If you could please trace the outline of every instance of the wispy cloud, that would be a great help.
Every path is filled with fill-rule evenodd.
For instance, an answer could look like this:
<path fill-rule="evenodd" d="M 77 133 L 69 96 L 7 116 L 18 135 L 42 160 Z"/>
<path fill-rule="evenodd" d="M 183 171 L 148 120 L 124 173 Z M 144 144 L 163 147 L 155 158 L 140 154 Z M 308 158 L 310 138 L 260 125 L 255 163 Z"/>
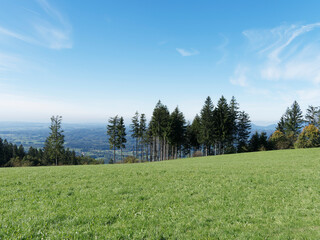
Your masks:
<path fill-rule="evenodd" d="M 244 87 L 248 86 L 248 80 L 246 75 L 248 70 L 247 68 L 239 65 L 236 69 L 233 76 L 230 78 L 230 82 L 234 85 L 238 85 L 239 86 Z"/>
<path fill-rule="evenodd" d="M 315 31 L 320 28 L 320 23 L 312 23 L 314 24 L 302 25 L 284 25 L 268 30 L 249 30 L 242 32 L 248 39 L 251 46 L 256 52 L 258 57 L 257 61 L 260 65 L 258 68 L 262 79 L 273 80 L 295 80 L 310 81 L 316 83 L 320 83 L 320 49 L 318 42 L 320 39 L 319 31 Z"/>
<path fill-rule="evenodd" d="M 275 99 L 280 96 L 286 96 L 287 99 L 295 99 L 304 103 L 308 100 L 310 104 L 320 104 L 319 94 L 320 90 L 320 22 L 305 25 L 293 24 L 284 24 L 271 29 L 255 30 L 249 30 L 243 31 L 243 34 L 248 41 L 248 48 L 241 54 L 244 56 L 237 64 L 235 68 L 234 73 L 230 78 L 231 83 L 245 88 L 248 92 L 254 90 L 263 94 L 259 89 L 269 89 L 269 96 Z"/>
<path fill-rule="evenodd" d="M 36 0 L 39 4 L 46 13 L 50 20 L 41 20 L 34 23 L 34 28 L 43 41 L 49 47 L 53 49 L 57 49 L 70 48 L 72 47 L 72 43 L 71 36 L 72 28 L 68 21 L 63 16 L 59 11 L 49 4 L 48 0 Z"/>
<path fill-rule="evenodd" d="M 187 50 L 179 48 L 176 48 L 176 50 L 180 55 L 184 57 L 189 56 L 198 55 L 200 52 L 197 50 L 193 49 Z"/>
<path fill-rule="evenodd" d="M 216 48 L 220 53 L 221 54 L 221 58 L 218 60 L 216 64 L 218 65 L 221 64 L 226 61 L 228 54 L 227 50 L 226 49 L 226 48 L 229 43 L 229 39 L 225 36 L 222 34 L 219 35 L 221 36 L 223 40 L 221 44 Z"/>
<path fill-rule="evenodd" d="M 35 14 L 35 11 L 29 9 L 25 11 L 32 12 L 32 19 L 25 19 L 25 22 L 22 21 L 20 29 L 24 27 L 25 31 L 24 34 L 18 32 L 20 31 L 13 29 L 9 29 L 8 27 L 0 26 L 0 35 L 19 40 L 25 42 L 29 44 L 38 45 L 49 48 L 54 49 L 72 48 L 72 41 L 71 37 L 72 29 L 71 25 L 69 23 L 58 10 L 51 6 L 48 1 L 44 0 L 35 0 L 39 5 L 45 14 L 44 18 L 42 14 Z"/>
<path fill-rule="evenodd" d="M 0 26 L 0 35 L 4 35 L 5 36 L 14 38 L 28 43 L 35 43 L 35 40 L 33 38 L 25 36 L 21 34 L 19 34 L 15 32 Z"/>

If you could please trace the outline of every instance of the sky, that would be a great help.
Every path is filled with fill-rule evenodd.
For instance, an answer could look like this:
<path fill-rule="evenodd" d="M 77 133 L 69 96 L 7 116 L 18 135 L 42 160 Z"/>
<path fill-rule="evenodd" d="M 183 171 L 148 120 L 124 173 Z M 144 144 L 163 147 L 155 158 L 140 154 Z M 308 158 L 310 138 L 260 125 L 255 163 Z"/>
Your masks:
<path fill-rule="evenodd" d="M 122 1 L 100 0 L 85 1 L 45 0 L 0 0 L 0 121 L 49 122 L 52 115 L 63 115 L 63 122 L 76 123 L 100 123 L 107 122 L 108 118 L 116 115 L 123 116 L 128 123 L 136 111 L 146 114 L 149 120 L 156 104 L 160 99 L 172 112 L 177 105 L 185 115 L 186 119 L 191 121 L 200 111 L 207 96 L 210 96 L 215 104 L 222 95 L 229 101 L 233 95 L 240 105 L 240 109 L 248 112 L 253 123 L 263 125 L 276 123 L 288 107 L 297 99 L 304 114 L 308 105 L 320 106 L 320 1 L 275 1 L 271 0 L 259 1 L 231 1 L 227 0 L 193 1 L 163 0 L 159 1 L 135 0 Z"/>

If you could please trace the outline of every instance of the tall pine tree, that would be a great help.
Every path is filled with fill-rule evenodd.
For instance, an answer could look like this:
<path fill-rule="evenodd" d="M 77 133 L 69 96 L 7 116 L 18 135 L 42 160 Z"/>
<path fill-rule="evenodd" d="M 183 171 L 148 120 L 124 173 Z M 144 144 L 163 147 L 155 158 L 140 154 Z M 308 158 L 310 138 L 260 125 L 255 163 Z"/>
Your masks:
<path fill-rule="evenodd" d="M 55 165 L 58 165 L 59 160 L 62 160 L 63 155 L 64 151 L 64 136 L 63 131 L 61 126 L 62 122 L 62 116 L 52 116 L 51 119 L 50 131 L 51 131 L 45 142 L 44 150 L 44 154 L 46 159 L 47 164 L 50 164 L 55 163 Z"/>
<path fill-rule="evenodd" d="M 213 138 L 214 134 L 214 106 L 210 97 L 211 96 L 208 96 L 205 101 L 204 105 L 201 110 L 200 116 L 201 124 L 201 142 L 204 146 L 205 150 L 205 154 L 206 156 L 210 155 L 211 151 L 211 146 L 214 140 Z"/>
<path fill-rule="evenodd" d="M 119 119 L 117 115 L 114 117 L 110 117 L 108 121 L 109 123 L 107 126 L 107 134 L 109 137 L 108 141 L 109 141 L 110 150 L 111 149 L 113 149 L 113 163 L 117 162 L 116 161 L 116 154 L 115 156 L 116 149 L 118 145 L 117 143 L 118 129 L 118 125 Z"/>

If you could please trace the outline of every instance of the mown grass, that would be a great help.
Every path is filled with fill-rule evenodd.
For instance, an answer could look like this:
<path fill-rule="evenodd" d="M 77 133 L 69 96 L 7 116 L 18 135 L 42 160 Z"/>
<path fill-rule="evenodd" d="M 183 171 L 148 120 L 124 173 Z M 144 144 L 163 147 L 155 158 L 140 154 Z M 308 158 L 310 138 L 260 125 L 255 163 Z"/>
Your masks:
<path fill-rule="evenodd" d="M 9 169 L 0 169 L 0 239 L 320 239 L 320 149 L 302 149 L 230 155 L 177 160 L 153 163 L 116 165 L 13 168 Z"/>

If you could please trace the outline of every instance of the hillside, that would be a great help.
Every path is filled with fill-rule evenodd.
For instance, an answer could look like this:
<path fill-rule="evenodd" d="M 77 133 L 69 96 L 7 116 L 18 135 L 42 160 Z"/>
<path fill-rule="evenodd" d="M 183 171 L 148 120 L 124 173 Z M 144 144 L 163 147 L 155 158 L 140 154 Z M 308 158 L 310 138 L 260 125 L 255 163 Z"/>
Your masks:
<path fill-rule="evenodd" d="M 301 149 L 252 153 L 185 159 L 152 163 L 117 165 L 49 167 L 0 169 L 0 239 L 63 238 L 82 239 L 144 239 L 262 239 L 268 238 L 273 239 L 320 239 L 319 224 L 320 190 L 320 149 Z"/>

